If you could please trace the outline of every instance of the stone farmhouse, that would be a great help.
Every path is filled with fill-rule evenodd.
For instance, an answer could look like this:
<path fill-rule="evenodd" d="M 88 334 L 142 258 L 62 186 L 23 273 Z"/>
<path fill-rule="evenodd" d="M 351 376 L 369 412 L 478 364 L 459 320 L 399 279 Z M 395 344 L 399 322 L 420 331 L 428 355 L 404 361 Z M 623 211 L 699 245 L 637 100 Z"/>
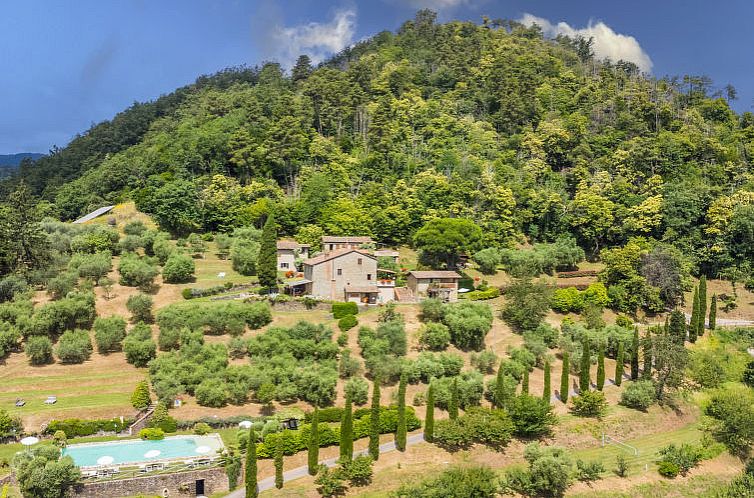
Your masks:
<path fill-rule="evenodd" d="M 458 283 L 462 276 L 454 271 L 412 271 L 408 273 L 407 284 L 408 288 L 416 299 L 435 298 L 439 299 L 445 302 L 453 302 L 458 300 Z"/>
<path fill-rule="evenodd" d="M 345 248 L 358 249 L 362 247 L 362 246 L 374 244 L 374 242 L 369 236 L 323 236 L 321 240 L 322 242 L 322 249 L 325 253 Z"/>
<path fill-rule="evenodd" d="M 296 258 L 307 259 L 309 256 L 309 244 L 299 244 L 298 242 L 286 240 L 281 240 L 277 242 L 277 267 L 279 271 L 296 271 Z"/>

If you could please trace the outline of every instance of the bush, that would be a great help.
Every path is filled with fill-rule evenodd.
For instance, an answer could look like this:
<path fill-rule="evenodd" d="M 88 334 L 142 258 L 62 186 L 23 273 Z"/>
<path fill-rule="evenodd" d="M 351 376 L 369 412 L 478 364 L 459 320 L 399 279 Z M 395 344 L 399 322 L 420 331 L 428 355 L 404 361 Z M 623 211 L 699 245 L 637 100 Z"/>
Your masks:
<path fill-rule="evenodd" d="M 351 353 L 349 349 L 344 349 L 341 354 L 339 365 L 339 375 L 343 378 L 349 378 L 361 372 L 361 363 L 358 358 L 351 356 Z"/>
<path fill-rule="evenodd" d="M 152 323 L 154 319 L 152 312 L 153 300 L 151 296 L 140 293 L 129 297 L 126 304 L 126 307 L 131 314 L 131 319 L 132 323 L 137 323 L 141 322 L 146 323 Z"/>
<path fill-rule="evenodd" d="M 489 374 L 494 373 L 495 367 L 498 363 L 498 356 L 491 350 L 486 350 L 477 354 L 475 352 L 471 357 L 471 364 L 484 374 Z"/>
<path fill-rule="evenodd" d="M 84 420 L 75 419 L 56 420 L 52 420 L 44 430 L 45 434 L 50 435 L 60 431 L 64 432 L 68 439 L 93 435 L 101 431 L 110 432 L 120 432 L 129 427 L 134 421 L 131 419 L 125 419 L 121 422 L 121 418 L 107 419 Z"/>
<path fill-rule="evenodd" d="M 420 304 L 420 312 L 419 317 L 421 321 L 425 323 L 432 322 L 443 322 L 446 306 L 441 300 L 433 298 L 423 300 Z"/>
<path fill-rule="evenodd" d="M 690 376 L 696 383 L 705 388 L 716 388 L 726 381 L 726 373 L 723 367 L 724 359 L 714 351 L 706 350 L 693 350 L 689 356 L 689 364 Z"/>
<path fill-rule="evenodd" d="M 584 307 L 584 300 L 580 292 L 574 287 L 570 287 L 566 288 L 556 289 L 553 294 L 552 303 L 552 309 L 558 312 L 564 313 L 573 312 L 577 313 L 582 311 Z"/>
<path fill-rule="evenodd" d="M 162 272 L 164 281 L 168 283 L 184 283 L 189 282 L 194 279 L 195 265 L 194 260 L 188 255 L 183 253 L 175 252 L 169 256 L 163 268 Z"/>
<path fill-rule="evenodd" d="M 104 318 L 97 318 L 94 323 L 95 337 L 95 341 L 97 345 L 97 349 L 100 354 L 122 350 L 122 342 L 126 335 L 126 321 L 121 317 L 115 316 Z"/>
<path fill-rule="evenodd" d="M 122 256 L 120 261 L 118 270 L 120 274 L 120 284 L 126 286 L 137 287 L 143 291 L 147 291 L 151 290 L 155 278 L 159 272 L 157 268 L 151 264 L 146 258 L 142 258 L 133 254 L 127 254 Z"/>
<path fill-rule="evenodd" d="M 354 302 L 334 302 L 331 307 L 331 311 L 335 319 L 340 319 L 348 315 L 357 315 L 359 310 L 357 304 Z"/>
<path fill-rule="evenodd" d="M 573 412 L 580 416 L 589 417 L 601 417 L 607 409 L 607 402 L 604 393 L 600 391 L 585 391 L 573 399 Z"/>
<path fill-rule="evenodd" d="M 151 338 L 151 331 L 150 327 L 144 324 L 137 324 L 126 336 L 123 347 L 127 362 L 137 367 L 145 367 L 150 361 L 156 357 L 156 346 L 154 342 Z"/>
<path fill-rule="evenodd" d="M 586 462 L 578 459 L 576 463 L 577 467 L 577 473 L 576 475 L 578 480 L 584 482 L 589 482 L 601 479 L 601 474 L 605 472 L 605 467 L 600 461 Z"/>
<path fill-rule="evenodd" d="M 513 425 L 507 413 L 502 410 L 498 410 L 475 407 L 469 409 L 465 414 L 454 420 L 447 419 L 436 421 L 432 442 L 448 449 L 455 450 L 464 448 L 474 443 L 484 444 L 493 448 L 500 449 L 509 443 L 513 430 Z"/>
<path fill-rule="evenodd" d="M 168 351 L 178 349 L 180 345 L 180 341 L 181 331 L 176 329 L 160 329 L 158 336 L 157 344 L 160 351 Z M 245 349 L 245 342 L 244 347 Z"/>
<path fill-rule="evenodd" d="M 339 319 L 338 324 L 339 329 L 344 332 L 349 330 L 358 325 L 358 319 L 353 315 L 346 315 Z"/>
<path fill-rule="evenodd" d="M 366 380 L 361 377 L 353 377 L 347 381 L 345 385 L 345 392 L 350 398 L 354 405 L 361 406 L 367 403 L 368 397 L 369 386 Z"/>
<path fill-rule="evenodd" d="M 365 486 L 371 483 L 373 475 L 373 462 L 372 458 L 366 455 L 356 456 L 352 461 L 342 464 L 343 475 L 349 482 L 353 486 Z"/>
<path fill-rule="evenodd" d="M 535 397 L 525 394 L 515 397 L 511 403 L 509 414 L 513 422 L 516 435 L 527 438 L 535 438 L 545 436 L 550 434 L 557 420 L 552 411 L 552 407 L 548 401 L 543 400 L 539 397 Z"/>
<path fill-rule="evenodd" d="M 44 336 L 32 336 L 27 339 L 24 351 L 32 365 L 42 365 L 50 363 L 53 361 L 53 350 L 52 343 L 48 337 Z"/>
<path fill-rule="evenodd" d="M 57 346 L 56 353 L 58 358 L 61 363 L 72 364 L 77 364 L 82 363 L 91 357 L 92 346 L 88 331 L 77 330 L 75 331 L 66 331 L 60 338 Z"/>
<path fill-rule="evenodd" d="M 643 411 L 646 411 L 656 400 L 656 395 L 654 386 L 651 380 L 645 380 L 630 382 L 623 390 L 621 394 L 621 399 L 620 403 L 625 406 Z"/>
<path fill-rule="evenodd" d="M 409 498 L 456 497 L 492 498 L 498 495 L 497 475 L 493 470 L 480 466 L 465 466 L 444 470 L 439 476 L 430 478 L 416 484 L 404 485 L 397 491 L 397 496 Z"/>
<path fill-rule="evenodd" d="M 74 289 L 78 281 L 78 275 L 70 272 L 65 272 L 49 280 L 47 284 L 47 292 L 53 300 L 61 299 Z"/>
<path fill-rule="evenodd" d="M 149 422 L 149 427 L 159 429 L 165 433 L 173 433 L 177 431 L 177 422 L 168 412 L 167 405 L 163 403 L 158 403 Z"/>
<path fill-rule="evenodd" d="M 567 452 L 564 448 L 556 446 L 541 447 L 537 442 L 526 445 L 524 456 L 529 466 L 527 470 L 513 469 L 506 472 L 503 484 L 503 491 L 507 493 L 516 493 L 528 496 L 563 496 L 570 483 L 572 472 L 573 464 Z"/>
<path fill-rule="evenodd" d="M 717 389 L 712 395 L 704 412 L 715 419 L 715 424 L 713 428 L 713 434 L 715 438 L 725 444 L 733 454 L 746 455 L 754 441 L 754 426 L 751 422 L 754 418 L 754 394 L 751 389 L 742 386 Z"/>
<path fill-rule="evenodd" d="M 477 265 L 480 272 L 486 275 L 494 275 L 497 271 L 497 267 L 502 263 L 502 258 L 498 249 L 494 248 L 486 248 L 475 253 L 472 258 Z"/>
<path fill-rule="evenodd" d="M 659 451 L 661 457 L 658 461 L 658 470 L 663 476 L 672 478 L 680 474 L 685 476 L 692 468 L 696 467 L 703 458 L 704 454 L 701 446 L 684 443 L 679 446 L 671 444 L 663 448 Z"/>
<path fill-rule="evenodd" d="M 165 437 L 164 433 L 162 429 L 156 428 L 143 428 L 139 433 L 139 437 L 146 440 L 161 440 Z"/>
<path fill-rule="evenodd" d="M 660 461 L 658 464 L 658 472 L 663 476 L 671 479 L 677 477 L 680 471 L 680 469 L 678 465 L 672 462 L 666 461 Z"/>
<path fill-rule="evenodd" d="M 510 285 L 506 292 L 506 301 L 502 309 L 501 316 L 514 330 L 521 332 L 535 329 L 541 324 L 551 305 L 552 287 L 544 283 L 534 283 L 529 280 L 519 280 Z"/>
<path fill-rule="evenodd" d="M 225 384 L 221 379 L 213 378 L 203 380 L 196 388 L 195 393 L 198 405 L 212 407 L 218 408 L 227 405 L 228 399 Z"/>
<path fill-rule="evenodd" d="M 138 220 L 133 220 L 135 221 L 131 221 L 124 225 L 123 230 L 126 235 L 130 235 L 139 236 L 143 235 L 143 233 L 147 231 L 147 228 L 142 221 Z"/>
<path fill-rule="evenodd" d="M 445 350 L 449 345 L 451 338 L 450 332 L 447 326 L 442 323 L 430 322 L 423 325 L 419 332 L 418 337 L 419 343 L 425 348 L 430 350 L 439 351 Z"/>
<path fill-rule="evenodd" d="M 448 377 L 436 378 L 431 382 L 434 387 L 435 403 L 438 408 L 447 409 L 451 399 L 451 388 L 454 380 L 456 381 L 458 392 L 458 406 L 464 409 L 479 405 L 484 393 L 484 386 L 483 377 L 479 372 L 473 371 L 467 371 L 456 377 Z"/>
<path fill-rule="evenodd" d="M 491 309 L 489 305 L 483 303 L 465 302 L 458 302 L 447 306 L 444 316 L 444 323 L 447 325 L 451 335 L 451 339 L 454 344 L 461 349 L 470 349 L 479 350 L 483 348 L 485 335 L 491 330 L 493 318 Z"/>
<path fill-rule="evenodd" d="M 485 290 L 476 290 L 465 293 L 459 295 L 460 298 L 470 301 L 487 300 L 496 298 L 500 296 L 500 289 L 496 287 L 490 287 Z"/>
<path fill-rule="evenodd" d="M 255 275 L 257 271 L 256 264 L 260 249 L 260 244 L 256 241 L 243 238 L 236 238 L 233 242 L 231 247 L 230 254 L 233 269 L 242 275 L 246 276 Z"/>

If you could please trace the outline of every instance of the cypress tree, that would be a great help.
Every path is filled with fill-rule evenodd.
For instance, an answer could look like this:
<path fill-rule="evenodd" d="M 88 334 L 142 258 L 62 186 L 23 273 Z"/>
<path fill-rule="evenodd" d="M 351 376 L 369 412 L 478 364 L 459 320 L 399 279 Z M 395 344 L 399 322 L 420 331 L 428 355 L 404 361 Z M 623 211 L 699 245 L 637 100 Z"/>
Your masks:
<path fill-rule="evenodd" d="M 434 406 L 435 402 L 434 397 L 434 389 L 432 383 L 430 382 L 427 395 L 427 406 L 425 420 L 424 439 L 428 442 L 433 442 L 434 422 Z"/>
<path fill-rule="evenodd" d="M 694 291 L 691 319 L 688 328 L 688 339 L 690 343 L 695 343 L 697 336 L 701 319 L 699 315 L 700 309 L 700 304 L 698 288 Z"/>
<path fill-rule="evenodd" d="M 560 389 L 560 396 L 561 400 L 564 404 L 567 403 L 568 398 L 569 394 L 569 352 L 566 350 L 564 350 L 562 356 L 563 356 Z"/>
<path fill-rule="evenodd" d="M 604 386 L 605 378 L 605 374 L 604 351 L 600 344 L 599 346 L 597 362 L 598 361 L 597 375 L 596 384 L 597 390 L 602 391 Z"/>
<path fill-rule="evenodd" d="M 647 333 L 647 334 L 643 341 L 643 364 L 642 379 L 651 379 L 652 375 L 653 357 L 653 343 L 651 337 L 651 328 Z"/>
<path fill-rule="evenodd" d="M 318 428 L 319 416 L 318 408 L 316 406 L 312 418 L 308 448 L 308 473 L 313 476 L 317 474 L 318 470 L 319 440 Z"/>
<path fill-rule="evenodd" d="M 259 254 L 257 260 L 257 273 L 260 285 L 273 291 L 277 289 L 277 231 L 273 214 L 269 214 L 263 228 L 261 237 Z"/>
<path fill-rule="evenodd" d="M 529 372 L 528 368 L 523 371 L 524 372 L 522 380 L 521 393 L 524 394 L 529 394 Z"/>
<path fill-rule="evenodd" d="M 551 399 L 551 366 L 548 358 L 544 364 L 544 375 L 543 400 L 549 404 Z"/>
<path fill-rule="evenodd" d="M 709 311 L 709 330 L 715 330 L 716 326 L 717 299 L 716 294 L 713 294 L 711 300 Z"/>
<path fill-rule="evenodd" d="M 685 342 L 686 334 L 686 326 L 684 313 L 677 309 L 676 309 L 670 313 L 668 332 L 675 341 L 681 345 Z"/>
<path fill-rule="evenodd" d="M 632 342 L 631 356 L 630 363 L 630 372 L 631 380 L 637 380 L 639 375 L 639 334 L 638 327 L 635 327 Z"/>
<path fill-rule="evenodd" d="M 497 371 L 494 398 L 494 406 L 500 409 L 503 409 L 507 400 L 504 383 L 504 372 L 502 367 L 503 363 L 502 360 Z"/>
<path fill-rule="evenodd" d="M 406 374 L 402 372 L 400 379 L 398 394 L 398 406 L 396 440 L 396 448 L 400 451 L 405 451 L 406 447 L 407 437 L 406 403 Z"/>
<path fill-rule="evenodd" d="M 253 429 L 249 429 L 249 434 L 246 455 L 245 482 L 246 498 L 255 498 L 258 496 L 257 475 L 256 435 Z"/>
<path fill-rule="evenodd" d="M 449 419 L 453 420 L 457 419 L 459 414 L 458 399 L 458 395 L 457 380 L 458 379 L 454 378 L 451 387 L 451 397 L 448 405 L 448 409 Z"/>
<path fill-rule="evenodd" d="M 579 376 L 579 386 L 580 392 L 584 392 L 589 391 L 590 387 L 590 348 L 589 339 L 585 337 L 582 342 L 582 353 Z"/>
<path fill-rule="evenodd" d="M 616 386 L 621 386 L 624 369 L 624 345 L 621 340 L 618 344 L 618 349 L 616 357 L 615 376 L 614 380 Z"/>
<path fill-rule="evenodd" d="M 275 447 L 274 468 L 275 466 L 275 485 L 277 489 L 281 489 L 284 483 L 283 470 L 284 463 L 283 456 L 283 443 L 282 439 L 278 438 Z"/>
<path fill-rule="evenodd" d="M 703 337 L 705 328 L 707 313 L 707 280 L 705 275 L 701 275 L 699 282 L 699 297 L 700 309 L 699 313 L 700 319 L 697 335 Z"/>
<path fill-rule="evenodd" d="M 374 461 L 377 461 L 379 457 L 379 438 L 381 430 L 380 429 L 380 399 L 381 395 L 379 378 L 374 378 L 373 385 L 372 402 L 370 412 L 369 452 L 369 454 Z"/>
<path fill-rule="evenodd" d="M 346 394 L 345 405 L 341 421 L 340 432 L 340 460 L 341 464 L 345 464 L 353 460 L 353 429 L 352 406 L 350 395 Z"/>

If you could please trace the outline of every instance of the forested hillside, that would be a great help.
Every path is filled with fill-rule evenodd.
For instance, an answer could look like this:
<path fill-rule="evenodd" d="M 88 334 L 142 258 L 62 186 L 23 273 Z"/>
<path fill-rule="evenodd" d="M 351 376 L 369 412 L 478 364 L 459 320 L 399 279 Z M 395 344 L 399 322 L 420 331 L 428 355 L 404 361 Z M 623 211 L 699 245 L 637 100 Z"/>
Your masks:
<path fill-rule="evenodd" d="M 544 39 L 540 30 L 505 21 L 436 23 L 434 14 L 424 10 L 394 33 L 383 32 L 312 69 L 306 57 L 301 57 L 289 76 L 274 62 L 259 68 L 224 71 L 147 104 L 136 104 L 110 122 L 100 124 L 3 185 L 7 193 L 22 179 L 39 195 L 55 204 L 51 211 L 67 221 L 102 205 L 132 197 L 140 210 L 152 214 L 164 230 L 180 235 L 205 231 L 231 232 L 235 227 L 258 224 L 274 209 L 281 234 L 311 238 L 321 233 L 368 235 L 385 244 L 410 243 L 415 232 L 428 220 L 439 217 L 470 218 L 484 230 L 476 249 L 574 237 L 590 256 L 605 248 L 624 245 L 631 240 L 646 252 L 659 246 L 682 256 L 690 271 L 747 278 L 754 255 L 754 180 L 750 158 L 754 151 L 754 114 L 737 115 L 729 106 L 732 90 L 721 96 L 706 77 L 655 78 L 640 74 L 634 64 L 594 60 L 588 39 Z"/>

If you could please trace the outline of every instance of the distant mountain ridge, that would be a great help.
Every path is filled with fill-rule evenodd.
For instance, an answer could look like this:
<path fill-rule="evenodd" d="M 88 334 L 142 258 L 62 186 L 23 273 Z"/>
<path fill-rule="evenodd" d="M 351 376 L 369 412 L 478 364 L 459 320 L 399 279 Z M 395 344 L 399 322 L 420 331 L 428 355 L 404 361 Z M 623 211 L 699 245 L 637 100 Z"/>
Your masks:
<path fill-rule="evenodd" d="M 7 168 L 14 168 L 18 167 L 23 160 L 28 158 L 34 161 L 46 155 L 42 153 L 17 153 L 15 154 L 0 154 L 0 168 L 6 169 Z"/>

